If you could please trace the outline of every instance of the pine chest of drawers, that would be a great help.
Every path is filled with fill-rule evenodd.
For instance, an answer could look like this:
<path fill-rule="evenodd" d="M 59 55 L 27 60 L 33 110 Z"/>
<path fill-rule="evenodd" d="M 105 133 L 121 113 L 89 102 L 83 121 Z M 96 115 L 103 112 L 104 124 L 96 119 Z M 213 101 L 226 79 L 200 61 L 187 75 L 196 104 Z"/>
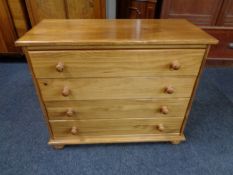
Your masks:
<path fill-rule="evenodd" d="M 22 46 L 25 52 L 45 117 L 50 133 L 49 143 L 56 148 L 61 148 L 67 144 L 115 143 L 124 142 L 140 142 L 169 141 L 175 144 L 185 139 L 183 132 L 202 67 L 211 44 L 216 44 L 217 40 L 185 20 L 44 20 L 16 42 L 17 46 Z"/>

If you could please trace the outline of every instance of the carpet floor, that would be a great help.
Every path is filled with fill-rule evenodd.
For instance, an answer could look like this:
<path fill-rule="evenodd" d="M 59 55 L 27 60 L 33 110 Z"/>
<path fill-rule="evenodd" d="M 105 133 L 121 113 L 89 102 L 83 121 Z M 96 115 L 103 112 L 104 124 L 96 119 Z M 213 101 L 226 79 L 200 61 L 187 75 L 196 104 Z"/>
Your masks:
<path fill-rule="evenodd" d="M 74 146 L 68 146 L 61 150 L 55 150 L 47 145 L 48 137 L 48 132 L 41 112 L 27 64 L 23 63 L 0 63 L 0 80 L 1 84 L 0 93 L 0 175 L 47 175 L 69 174 L 92 175 L 149 175 L 153 174 L 170 175 L 233 175 L 233 69 L 227 68 L 209 68 L 204 71 L 192 108 L 185 132 L 187 141 L 177 145 L 173 145 L 169 143 L 111 144 Z"/>

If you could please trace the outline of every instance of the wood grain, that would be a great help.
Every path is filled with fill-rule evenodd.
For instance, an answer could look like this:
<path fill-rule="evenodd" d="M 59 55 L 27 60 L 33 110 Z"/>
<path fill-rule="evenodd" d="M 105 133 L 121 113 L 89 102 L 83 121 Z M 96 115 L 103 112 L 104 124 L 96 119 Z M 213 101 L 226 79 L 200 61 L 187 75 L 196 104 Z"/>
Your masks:
<path fill-rule="evenodd" d="M 5 53 L 10 53 L 19 52 L 20 50 L 20 49 L 15 47 L 14 42 L 16 41 L 17 37 L 16 31 L 14 29 L 13 19 L 12 19 L 8 5 L 6 0 L 1 0 L 0 3 L 0 52 Z"/>
<path fill-rule="evenodd" d="M 42 19 L 46 19 L 50 18 L 55 19 L 65 19 L 66 17 L 66 12 L 64 0 L 25 0 L 27 7 L 28 12 L 32 26 L 33 26 L 39 23 Z"/>
<path fill-rule="evenodd" d="M 104 18 L 106 17 L 105 0 L 48 0 L 50 1 L 44 0 L 26 0 L 27 7 L 30 18 L 30 20 L 33 26 L 34 26 L 44 19 L 77 19 L 82 18 L 80 19 L 93 18 Z"/>
<path fill-rule="evenodd" d="M 31 51 L 55 51 L 62 50 L 60 51 L 69 50 L 116 50 L 121 49 L 119 50 L 131 49 L 135 50 L 136 49 L 206 49 L 207 47 L 207 45 L 192 45 L 194 44 L 186 45 L 181 45 L 183 44 L 177 45 L 171 45 L 173 44 L 163 45 L 160 44 L 156 45 L 145 44 L 143 45 L 125 45 L 123 44 L 121 45 L 114 46 L 110 45 L 82 45 L 74 46 L 76 45 L 67 46 L 69 45 L 63 46 L 30 46 L 26 48 Z"/>
<path fill-rule="evenodd" d="M 58 145 L 71 144 L 69 145 L 78 144 L 88 144 L 107 143 L 121 143 L 140 142 L 156 142 L 175 141 L 179 140 L 184 142 L 185 138 L 183 134 L 177 134 L 173 133 L 169 134 L 167 133 L 165 134 L 159 134 L 161 135 L 156 134 L 152 135 L 153 134 L 147 135 L 142 135 L 144 134 L 138 135 L 140 134 L 134 135 L 121 135 L 101 136 L 90 136 L 86 137 L 84 136 L 73 139 L 71 138 L 62 138 L 50 139 L 49 142 L 50 145 Z"/>
<path fill-rule="evenodd" d="M 97 77 L 120 77 L 141 76 L 145 76 L 188 75 L 197 75 L 200 64 L 204 54 L 205 49 L 169 49 L 165 50 L 162 49 L 160 50 L 98 50 L 66 51 L 29 51 L 33 67 L 37 78 L 54 78 Z M 172 61 L 178 61 L 182 67 L 178 70 L 173 70 L 170 68 Z M 62 72 L 58 72 L 55 67 L 59 62 L 64 64 L 64 69 Z"/>
<path fill-rule="evenodd" d="M 218 17 L 217 24 L 219 26 L 233 27 L 233 0 L 224 0 L 221 10 Z"/>
<path fill-rule="evenodd" d="M 42 99 L 41 93 L 39 87 L 38 82 L 33 71 L 33 70 L 30 58 L 28 54 L 28 52 L 27 48 L 23 48 L 24 53 L 27 60 L 30 72 L 32 76 L 33 83 L 35 87 L 36 94 L 38 98 L 40 106 L 42 110 L 44 119 L 48 127 L 48 128 L 50 139 L 53 139 L 53 135 L 49 121 L 47 111 L 43 100 Z"/>
<path fill-rule="evenodd" d="M 112 119 L 106 120 L 79 120 L 59 121 L 49 120 L 54 134 L 54 138 L 63 138 L 61 137 L 70 138 L 78 138 L 79 136 L 110 135 L 119 135 L 150 134 L 173 133 L 178 133 L 182 123 L 183 118 L 158 118 L 154 119 L 120 119 L 116 120 Z M 75 135 L 71 133 L 72 127 L 77 127 L 78 133 Z M 157 127 L 159 124 L 163 124 L 164 127 L 164 131 L 160 131 Z"/>
<path fill-rule="evenodd" d="M 114 45 L 138 45 L 138 46 L 146 44 L 148 45 L 165 44 L 203 44 L 201 45 L 210 44 L 216 44 L 217 40 L 189 22 L 185 20 L 156 20 L 152 19 L 138 20 L 131 19 L 119 20 L 88 19 L 78 19 L 74 20 L 44 20 L 16 42 L 17 46 L 43 46 L 48 45 L 52 46 L 57 45 L 70 45 L 68 46 L 77 45 Z"/>
<path fill-rule="evenodd" d="M 216 24 L 217 18 L 220 11 L 221 5 L 222 7 L 223 0 L 174 0 L 163 0 L 163 3 L 161 13 L 161 18 L 183 18 L 187 19 L 193 23 L 200 26 L 212 26 Z"/>
<path fill-rule="evenodd" d="M 67 101 L 45 102 L 48 113 L 49 120 L 77 120 L 100 119 L 104 119 L 135 118 L 147 118 L 170 117 L 184 117 L 185 112 L 190 98 L 178 98 L 176 99 L 155 99 L 151 100 L 145 99 L 127 100 L 129 99 L 123 100 L 91 100 L 71 101 Z M 161 106 L 166 106 L 169 111 L 166 115 L 161 113 Z M 72 115 L 67 115 L 68 110 L 72 111 Z"/>
<path fill-rule="evenodd" d="M 157 77 L 150 77 L 152 78 L 145 77 L 139 78 L 90 78 L 68 79 L 38 79 L 38 81 L 40 88 L 44 101 L 49 101 L 72 100 L 84 100 L 107 99 L 127 99 L 150 98 L 162 98 L 185 97 L 190 97 L 193 85 L 196 77 L 163 77 L 165 78 Z M 171 85 L 176 91 L 172 94 L 168 94 L 164 92 L 165 87 Z M 70 95 L 64 97 L 61 93 L 65 85 L 70 89 Z"/>
<path fill-rule="evenodd" d="M 8 51 L 7 46 L 4 39 L 3 34 L 0 28 L 0 52 L 3 53 L 7 53 Z"/>
<path fill-rule="evenodd" d="M 105 5 L 106 7 L 106 3 L 105 0 L 78 0 L 80 1 L 74 0 L 66 0 L 67 10 L 67 17 L 70 19 L 77 19 L 81 18 L 82 19 L 105 18 L 106 16 L 105 12 L 106 10 Z"/>
<path fill-rule="evenodd" d="M 201 69 L 200 67 L 199 72 L 194 84 L 191 97 L 187 108 L 183 123 L 181 128 L 180 133 L 183 133 L 189 116 L 191 110 L 192 104 L 194 100 L 197 90 L 201 75 L 204 70 L 206 59 L 209 52 L 210 46 L 207 47 L 209 48 L 207 48 L 203 59 L 201 65 Z"/>
<path fill-rule="evenodd" d="M 58 148 L 62 148 L 66 144 L 109 143 L 132 142 L 169 141 L 173 143 L 178 143 L 184 139 L 183 131 L 185 126 L 200 76 L 200 63 L 203 67 L 208 50 L 205 50 L 209 44 L 214 44 L 218 41 L 184 20 L 62 20 L 45 20 L 38 25 L 18 41 L 17 45 L 26 46 L 31 51 L 26 52 L 41 103 L 52 135 L 49 143 Z M 177 70 L 170 70 L 170 63 Z"/>
<path fill-rule="evenodd" d="M 22 0 L 7 0 L 11 15 L 14 22 L 14 26 L 17 33 L 17 36 L 20 37 L 24 35 L 30 28 L 30 22 L 27 15 L 28 15 L 27 12 L 25 2 Z"/>

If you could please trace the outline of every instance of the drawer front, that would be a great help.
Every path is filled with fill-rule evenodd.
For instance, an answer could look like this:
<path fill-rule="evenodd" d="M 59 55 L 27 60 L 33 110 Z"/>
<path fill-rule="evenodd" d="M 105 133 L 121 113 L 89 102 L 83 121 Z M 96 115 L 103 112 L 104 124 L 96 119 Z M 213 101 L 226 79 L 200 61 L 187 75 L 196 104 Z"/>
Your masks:
<path fill-rule="evenodd" d="M 71 137 L 72 138 L 82 136 L 89 136 L 112 135 L 126 135 L 131 134 L 129 135 L 138 134 L 158 134 L 175 133 L 179 133 L 182 124 L 183 118 L 159 118 L 155 119 L 133 119 L 103 120 L 84 120 L 62 121 L 56 121 L 50 120 L 50 124 L 52 128 L 53 134 L 55 138 L 59 138 L 63 137 L 67 138 Z"/>
<path fill-rule="evenodd" d="M 228 28 L 224 28 L 220 29 L 221 28 L 217 29 L 203 29 L 211 35 L 215 37 L 219 40 L 219 43 L 216 45 L 212 45 L 209 52 L 208 57 L 209 59 L 214 58 L 219 60 L 223 59 L 224 60 L 228 59 L 231 60 L 233 59 L 233 47 L 229 45 L 232 43 L 232 45 L 233 45 L 233 30 Z"/>
<path fill-rule="evenodd" d="M 84 100 L 107 99 L 130 99 L 153 98 L 161 98 L 184 97 L 190 97 L 196 77 L 162 77 L 140 78 L 90 78 L 68 79 L 38 79 L 40 89 L 42 93 L 43 100 L 46 101 L 74 100 Z M 173 92 L 169 94 L 166 88 L 172 89 Z"/>
<path fill-rule="evenodd" d="M 184 117 L 189 100 L 189 98 L 178 98 L 176 99 L 166 99 L 146 100 L 142 99 L 140 100 L 95 100 L 67 101 L 47 102 L 45 103 L 47 108 L 48 115 L 50 120 L 76 120 L 99 119 L 109 119 L 132 118 L 147 118 L 170 117 Z"/>
<path fill-rule="evenodd" d="M 39 78 L 46 78 L 89 77 L 118 77 L 141 76 L 145 76 L 182 75 L 197 75 L 205 50 L 203 49 L 163 49 L 158 50 L 94 50 L 86 51 L 88 50 L 76 51 L 29 51 L 30 56 L 35 76 Z"/>

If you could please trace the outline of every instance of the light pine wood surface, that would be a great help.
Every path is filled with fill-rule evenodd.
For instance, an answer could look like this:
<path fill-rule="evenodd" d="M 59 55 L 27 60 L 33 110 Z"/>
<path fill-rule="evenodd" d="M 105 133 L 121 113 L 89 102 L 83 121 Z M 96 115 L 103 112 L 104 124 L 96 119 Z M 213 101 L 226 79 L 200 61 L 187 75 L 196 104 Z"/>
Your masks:
<path fill-rule="evenodd" d="M 205 50 L 203 49 L 169 49 L 147 50 L 91 50 L 69 51 L 29 51 L 29 53 L 35 72 L 37 78 L 53 78 L 98 77 L 113 77 L 146 76 L 192 75 L 197 75 Z M 179 62 L 180 66 L 179 70 L 174 70 L 171 65 L 175 62 Z M 56 70 L 56 67 L 59 63 L 63 64 L 64 69 L 61 71 Z"/>
<path fill-rule="evenodd" d="M 62 148 L 67 144 L 71 145 L 78 144 L 90 144 L 109 143 L 122 143 L 141 142 L 161 142 L 170 141 L 172 144 L 173 142 L 177 143 L 185 140 L 185 136 L 182 134 L 178 134 L 174 133 L 168 134 L 147 134 L 127 135 L 109 135 L 111 136 L 105 135 L 106 136 L 101 135 L 97 136 L 90 136 L 86 137 L 82 136 L 83 137 L 77 137 L 74 139 L 67 138 L 63 137 L 62 138 L 50 139 L 49 141 L 49 145 L 55 146 L 55 149 L 57 149 L 56 147 L 57 145 L 58 149 Z"/>
<path fill-rule="evenodd" d="M 131 78 L 90 78 L 68 79 L 38 79 L 38 81 L 43 98 L 44 101 L 49 101 L 72 100 L 82 100 L 115 99 L 127 99 L 150 98 L 165 98 L 186 97 L 190 97 L 195 80 L 195 77 L 148 77 L 133 77 Z M 174 93 L 170 94 L 165 92 L 165 88 L 169 86 L 174 87 Z M 69 94 L 65 96 L 61 93 L 65 88 L 69 90 Z"/>
<path fill-rule="evenodd" d="M 44 20 L 17 41 L 16 44 L 20 46 L 43 46 L 48 45 L 52 46 L 57 45 L 96 45 L 139 45 L 137 46 L 148 44 L 146 45 L 165 44 L 216 44 L 217 40 L 197 27 L 185 20 L 175 19 L 168 19 L 158 20 L 150 19 L 138 20 L 130 19 L 114 20 L 92 19 L 76 19 L 74 20 Z"/>
<path fill-rule="evenodd" d="M 182 123 L 183 118 L 168 118 L 160 117 L 162 118 L 144 119 L 120 119 L 114 120 L 116 119 L 90 120 L 79 120 L 59 121 L 49 120 L 54 134 L 54 138 L 63 138 L 61 137 L 70 138 L 75 138 L 80 136 L 109 135 L 116 135 L 149 134 L 174 133 L 178 133 Z M 77 127 L 77 133 L 71 133 L 73 127 Z M 164 128 L 162 129 L 158 128 L 161 124 Z"/>
<path fill-rule="evenodd" d="M 120 45 L 72 45 L 68 46 L 66 45 L 58 46 L 60 45 L 47 46 L 49 45 L 41 46 L 30 46 L 26 48 L 30 51 L 46 51 L 71 50 L 114 50 L 121 49 L 119 50 L 128 49 L 135 49 L 133 50 L 142 49 L 206 49 L 208 46 L 209 45 L 193 44 L 186 45 L 182 44 L 169 44 L 165 45 L 161 44 L 157 44 L 151 45 L 152 44 L 135 45 L 131 45 L 124 44 Z"/>
<path fill-rule="evenodd" d="M 183 117 L 185 113 L 189 100 L 189 98 L 177 98 L 175 99 L 156 99 L 150 100 L 146 99 L 124 100 L 91 100 L 69 101 L 65 101 L 47 102 L 45 103 L 48 112 L 48 116 L 50 120 L 77 120 L 100 119 L 109 119 L 132 118 L 146 118 L 169 117 Z M 162 113 L 161 108 L 164 106 L 166 106 L 168 110 L 167 114 Z"/>

